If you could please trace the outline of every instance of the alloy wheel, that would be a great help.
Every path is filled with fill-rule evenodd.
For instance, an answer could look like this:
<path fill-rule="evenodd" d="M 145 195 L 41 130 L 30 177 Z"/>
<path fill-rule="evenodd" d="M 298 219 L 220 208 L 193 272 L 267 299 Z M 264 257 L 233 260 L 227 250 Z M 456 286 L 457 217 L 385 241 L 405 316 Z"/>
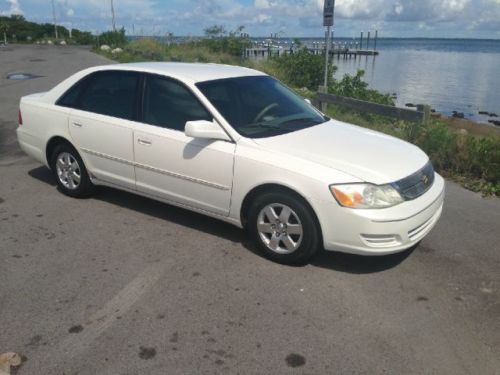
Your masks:
<path fill-rule="evenodd" d="M 63 152 L 58 155 L 56 162 L 56 169 L 59 180 L 64 187 L 70 190 L 76 190 L 80 184 L 81 178 L 81 170 L 77 160 L 74 156 L 67 152 Z"/>
<path fill-rule="evenodd" d="M 289 254 L 297 250 L 302 242 L 303 234 L 303 229 L 301 221 L 295 211 L 286 205 L 279 203 L 273 203 L 265 206 L 260 212 L 257 219 L 257 230 L 261 239 L 268 249 L 279 254 Z"/>

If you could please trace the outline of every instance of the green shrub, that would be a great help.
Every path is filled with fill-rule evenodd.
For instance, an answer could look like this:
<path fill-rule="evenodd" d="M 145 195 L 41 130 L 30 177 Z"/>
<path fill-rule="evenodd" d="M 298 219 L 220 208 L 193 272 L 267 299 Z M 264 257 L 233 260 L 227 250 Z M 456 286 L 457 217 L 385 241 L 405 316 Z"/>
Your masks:
<path fill-rule="evenodd" d="M 277 57 L 273 57 L 262 63 L 261 67 L 265 72 L 274 76 L 292 87 L 304 87 L 310 90 L 317 90 L 319 85 L 323 85 L 324 81 L 324 56 L 311 54 L 307 49 L 302 49 L 293 54 L 288 54 Z M 332 77 L 335 68 L 330 64 L 329 71 L 329 77 Z M 328 81 L 331 83 L 332 78 Z"/>
<path fill-rule="evenodd" d="M 84 32 L 76 29 L 72 29 L 72 36 L 74 40 L 75 43 L 83 45 L 93 45 L 96 41 L 96 37 L 89 32 Z"/>
<path fill-rule="evenodd" d="M 329 92 L 341 96 L 349 97 L 372 102 L 387 105 L 395 105 L 394 100 L 390 95 L 381 93 L 376 90 L 370 89 L 368 87 L 368 82 L 363 81 L 364 71 L 359 69 L 356 74 L 353 76 L 347 74 L 340 80 L 334 80 L 330 86 L 329 84 Z"/>
<path fill-rule="evenodd" d="M 113 48 L 122 47 L 126 45 L 128 41 L 125 35 L 125 30 L 123 27 L 119 30 L 115 31 L 107 31 L 100 34 L 97 39 L 99 44 L 102 45 L 106 44 Z"/>
<path fill-rule="evenodd" d="M 223 25 L 215 25 L 205 29 L 204 31 L 207 38 L 197 42 L 196 44 L 202 47 L 207 47 L 211 52 L 218 53 L 222 53 L 241 58 L 246 47 L 250 46 L 250 41 L 248 37 L 243 35 L 242 30 L 243 32 L 244 27 L 240 26 L 235 30 L 228 33 Z"/>

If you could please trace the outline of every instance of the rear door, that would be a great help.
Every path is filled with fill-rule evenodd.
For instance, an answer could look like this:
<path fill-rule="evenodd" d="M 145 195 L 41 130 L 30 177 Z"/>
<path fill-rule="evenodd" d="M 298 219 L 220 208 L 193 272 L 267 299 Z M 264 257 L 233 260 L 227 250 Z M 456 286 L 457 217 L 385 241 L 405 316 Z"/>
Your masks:
<path fill-rule="evenodd" d="M 212 120 L 212 116 L 185 85 L 178 81 L 161 76 L 147 74 L 145 78 L 142 112 L 142 124 L 137 124 L 134 136 L 135 160 L 137 190 L 196 208 L 224 215 L 229 214 L 232 184 L 235 143 L 220 140 L 198 139 L 187 137 L 184 133 L 185 122 L 192 120 Z"/>
<path fill-rule="evenodd" d="M 71 136 L 92 174 L 100 180 L 126 187 L 135 190 L 135 180 L 133 148 L 133 129 L 135 125 L 133 121 L 137 118 L 137 109 L 140 74 L 136 72 L 126 71 L 101 71 L 89 76 L 79 97 L 77 107 L 70 113 L 69 126 Z"/>

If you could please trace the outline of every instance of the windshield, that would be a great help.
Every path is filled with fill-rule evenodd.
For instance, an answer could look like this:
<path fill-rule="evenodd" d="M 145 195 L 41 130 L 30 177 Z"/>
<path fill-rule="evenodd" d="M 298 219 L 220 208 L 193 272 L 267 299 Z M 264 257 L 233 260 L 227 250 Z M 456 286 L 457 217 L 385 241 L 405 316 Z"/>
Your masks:
<path fill-rule="evenodd" d="M 249 76 L 202 82 L 196 85 L 199 89 L 237 132 L 246 137 L 253 138 L 267 137 L 291 132 L 310 127 L 324 122 L 328 120 L 292 91 L 275 79 L 269 76 Z"/>

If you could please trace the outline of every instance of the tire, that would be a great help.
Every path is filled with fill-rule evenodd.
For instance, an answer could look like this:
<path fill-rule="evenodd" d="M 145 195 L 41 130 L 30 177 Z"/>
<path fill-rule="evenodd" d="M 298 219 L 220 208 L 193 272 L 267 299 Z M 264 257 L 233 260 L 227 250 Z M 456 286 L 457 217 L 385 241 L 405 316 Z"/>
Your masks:
<path fill-rule="evenodd" d="M 92 194 L 94 186 L 91 181 L 83 161 L 75 148 L 68 144 L 63 143 L 56 146 L 51 156 L 50 165 L 52 171 L 56 179 L 57 184 L 61 192 L 71 197 L 78 198 L 86 198 Z"/>
<path fill-rule="evenodd" d="M 259 196 L 253 201 L 249 211 L 247 229 L 251 238 L 264 256 L 278 263 L 290 265 L 302 265 L 308 262 L 318 251 L 321 241 L 321 232 L 315 216 L 311 208 L 302 198 L 289 193 L 275 192 L 269 192 Z"/>

